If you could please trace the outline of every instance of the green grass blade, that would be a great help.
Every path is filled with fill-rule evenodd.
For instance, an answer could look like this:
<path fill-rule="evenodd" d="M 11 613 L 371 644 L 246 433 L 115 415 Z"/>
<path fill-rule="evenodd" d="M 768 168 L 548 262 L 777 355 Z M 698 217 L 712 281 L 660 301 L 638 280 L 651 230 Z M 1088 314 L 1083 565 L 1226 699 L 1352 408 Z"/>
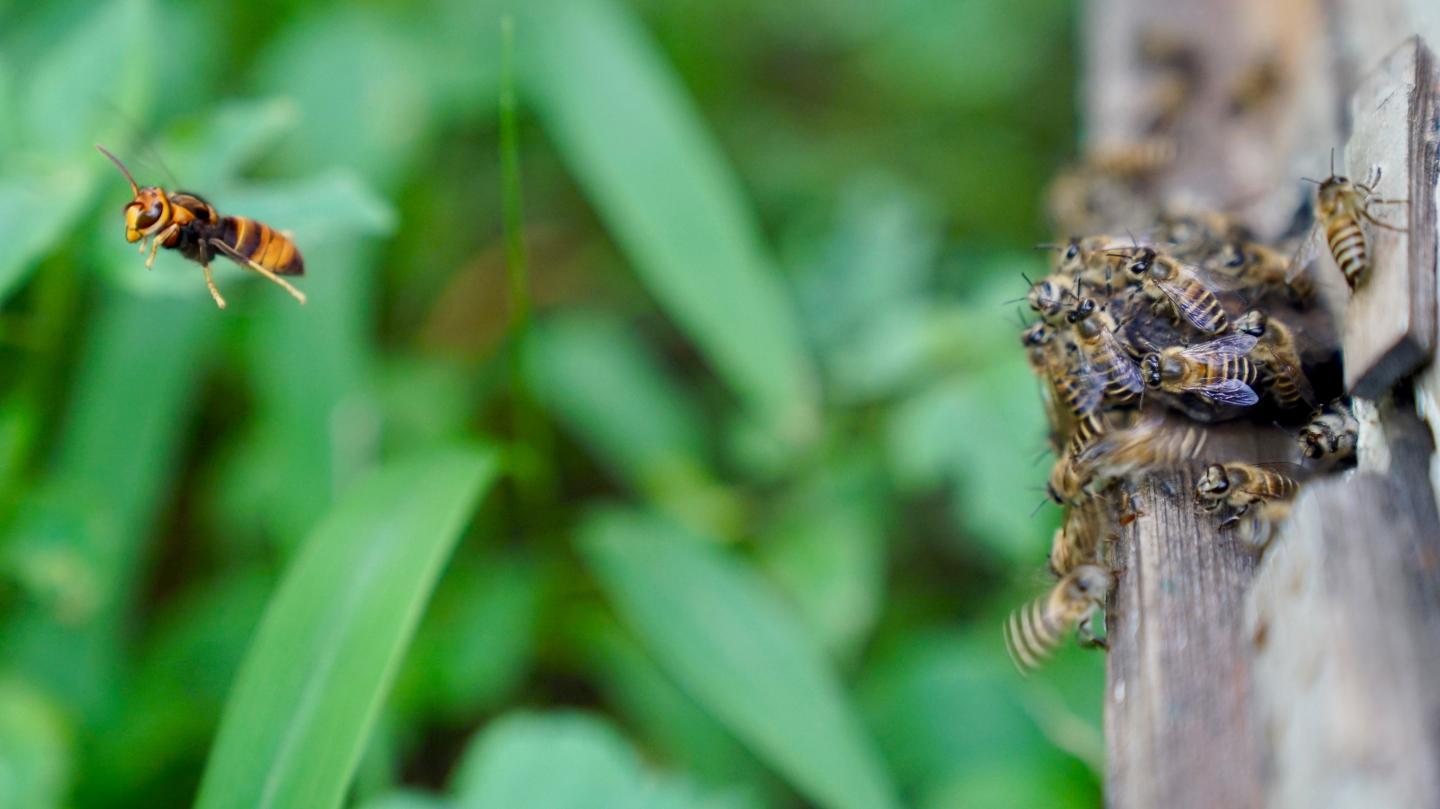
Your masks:
<path fill-rule="evenodd" d="M 611 601 L 671 675 L 761 758 L 818 805 L 832 809 L 873 809 L 897 806 L 894 788 L 836 675 L 818 645 L 783 602 L 745 568 L 726 558 L 720 550 L 665 519 L 641 514 L 609 511 L 591 519 L 582 534 L 582 551 Z"/>
<path fill-rule="evenodd" d="M 524 85 L 550 135 L 619 244 L 668 315 L 689 335 L 720 375 L 769 427 L 793 440 L 813 433 L 817 393 L 814 370 L 804 349 L 796 312 L 760 239 L 757 225 L 722 155 L 675 76 L 627 12 L 609 0 L 550 0 L 531 4 L 519 27 L 519 56 Z"/>
<path fill-rule="evenodd" d="M 354 485 L 304 543 L 270 603 L 230 694 L 196 805 L 202 809 L 331 809 L 340 805 L 378 711 L 431 590 L 481 492 L 493 478 L 496 466 L 492 453 L 467 450 L 446 450 L 385 467 Z"/>

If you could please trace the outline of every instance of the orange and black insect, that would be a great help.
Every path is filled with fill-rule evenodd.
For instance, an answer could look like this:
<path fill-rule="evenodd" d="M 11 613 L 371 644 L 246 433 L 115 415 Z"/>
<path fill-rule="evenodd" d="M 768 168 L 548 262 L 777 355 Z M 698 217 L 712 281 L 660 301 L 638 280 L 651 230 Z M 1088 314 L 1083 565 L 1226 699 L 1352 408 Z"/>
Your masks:
<path fill-rule="evenodd" d="M 145 267 L 150 268 L 160 247 L 178 250 L 183 257 L 201 264 L 210 294 L 219 308 L 227 306 L 213 280 L 210 264 L 215 255 L 222 255 L 278 284 L 302 304 L 306 301 L 305 295 L 279 276 L 304 274 L 304 263 L 298 248 L 288 236 L 267 225 L 246 217 L 222 216 L 207 201 L 195 194 L 179 191 L 170 193 L 157 186 L 140 187 L 122 162 L 105 148 L 97 145 L 97 149 L 114 163 L 130 183 L 134 197 L 124 208 L 126 240 L 132 243 L 139 241 L 142 255 L 146 250 L 145 238 L 152 238 Z"/>

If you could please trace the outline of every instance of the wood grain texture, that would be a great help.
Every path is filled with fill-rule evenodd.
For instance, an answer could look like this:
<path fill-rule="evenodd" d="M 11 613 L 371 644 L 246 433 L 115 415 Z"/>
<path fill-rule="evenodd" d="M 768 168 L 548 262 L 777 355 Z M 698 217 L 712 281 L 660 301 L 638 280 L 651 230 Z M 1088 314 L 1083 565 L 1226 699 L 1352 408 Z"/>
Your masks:
<path fill-rule="evenodd" d="M 1407 205 L 1373 205 L 1372 212 L 1380 221 L 1407 228 L 1404 234 L 1364 224 L 1373 266 L 1369 277 L 1353 293 L 1348 308 L 1344 338 L 1346 387 L 1359 396 L 1376 397 L 1428 361 L 1434 351 L 1436 320 L 1435 261 L 1435 115 L 1437 87 L 1434 56 L 1420 39 L 1414 36 L 1384 58 L 1357 89 L 1349 104 L 1354 131 L 1345 148 L 1344 172 L 1353 179 L 1366 178 L 1376 166 L 1383 171 L 1377 190 L 1380 196 L 1410 200 Z"/>
<path fill-rule="evenodd" d="M 1432 449 L 1426 430 L 1412 413 L 1382 406 L 1371 438 L 1388 446 L 1369 457 L 1387 468 L 1318 481 L 1301 492 L 1291 519 L 1267 555 L 1254 584 L 1246 610 L 1247 633 L 1253 648 L 1254 707 L 1266 741 L 1266 806 L 1281 809 L 1388 807 L 1399 809 L 1440 806 L 1440 734 L 1440 679 L 1434 675 L 1440 660 L 1440 524 L 1425 476 Z"/>
<path fill-rule="evenodd" d="M 1249 644 L 1242 621 L 1244 601 L 1257 558 L 1193 506 L 1194 469 L 1150 480 L 1138 491 L 1143 515 L 1124 530 L 1112 549 L 1118 580 L 1107 617 L 1110 639 L 1105 716 L 1107 743 L 1106 805 L 1118 809 L 1263 806 L 1263 739 L 1252 720 Z M 1247 0 L 1098 0 L 1087 12 L 1087 133 L 1092 145 L 1139 137 L 1154 87 L 1135 54 L 1135 43 L 1149 32 L 1180 34 L 1196 49 L 1201 71 L 1198 92 L 1178 130 L 1182 133 L 1178 164 L 1158 183 L 1156 202 L 1172 208 L 1210 208 L 1228 211 L 1269 239 L 1282 234 L 1310 192 L 1298 177 L 1323 172 L 1342 120 L 1327 51 L 1325 4 L 1319 0 L 1254 3 Z M 1207 454 L 1212 461 L 1293 459 L 1292 437 L 1270 425 L 1234 424 L 1212 428 Z M 1228 112 L 1239 73 L 1272 56 L 1284 75 L 1283 89 L 1271 104 L 1241 117 Z"/>

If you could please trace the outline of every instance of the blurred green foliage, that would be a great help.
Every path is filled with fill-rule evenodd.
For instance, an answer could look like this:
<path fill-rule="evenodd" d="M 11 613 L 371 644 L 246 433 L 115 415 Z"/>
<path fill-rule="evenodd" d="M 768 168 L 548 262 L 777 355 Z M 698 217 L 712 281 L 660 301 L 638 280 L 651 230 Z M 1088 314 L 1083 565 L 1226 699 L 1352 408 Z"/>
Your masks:
<path fill-rule="evenodd" d="M 498 807 L 1084 807 L 1098 804 L 1100 657 L 1067 651 L 1039 677 L 1022 680 L 1004 658 L 1000 618 L 1039 590 L 1052 513 L 1030 518 L 1043 477 L 1041 412 L 1002 300 L 1019 294 L 1045 235 L 1036 200 L 1074 140 L 1071 2 L 582 0 L 371 2 L 65 0 L 0 4 L 0 491 L 0 808 L 208 806 L 421 808 Z M 222 209 L 290 230 L 306 254 L 306 307 L 230 265 L 216 267 L 231 308 L 214 310 L 195 266 L 166 253 L 149 273 L 120 233 L 125 183 L 91 145 L 120 152 L 142 182 L 198 190 Z M 534 303 L 534 325 L 511 324 L 500 165 L 501 16 L 513 19 L 514 85 L 527 264 L 509 264 Z"/>

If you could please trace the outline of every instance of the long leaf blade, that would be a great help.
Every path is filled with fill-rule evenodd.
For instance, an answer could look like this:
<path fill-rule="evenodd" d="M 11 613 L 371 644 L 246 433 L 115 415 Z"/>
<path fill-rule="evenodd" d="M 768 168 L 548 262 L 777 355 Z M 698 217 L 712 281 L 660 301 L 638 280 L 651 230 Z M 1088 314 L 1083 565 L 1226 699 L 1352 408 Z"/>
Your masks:
<path fill-rule="evenodd" d="M 831 809 L 880 809 L 897 805 L 893 786 L 842 687 L 817 644 L 785 605 L 746 569 L 727 559 L 714 547 L 661 517 L 616 511 L 593 517 L 582 533 L 582 550 L 611 601 L 672 676 L 737 736 L 816 804 Z"/>
<path fill-rule="evenodd" d="M 688 333 L 720 375 L 765 423 L 790 439 L 803 438 L 813 430 L 817 392 L 812 364 L 804 349 L 796 313 L 759 238 L 757 226 L 725 161 L 692 105 L 653 45 L 621 8 L 606 0 L 549 0 L 528 5 L 530 13 L 518 20 L 522 80 L 547 130 L 638 273 L 677 325 Z"/>
<path fill-rule="evenodd" d="M 199 809 L 330 809 L 339 806 L 383 698 L 437 577 L 479 495 L 495 474 L 496 462 L 491 452 L 445 450 L 384 468 L 356 484 L 308 538 L 273 597 L 235 682 L 200 790 Z"/>

